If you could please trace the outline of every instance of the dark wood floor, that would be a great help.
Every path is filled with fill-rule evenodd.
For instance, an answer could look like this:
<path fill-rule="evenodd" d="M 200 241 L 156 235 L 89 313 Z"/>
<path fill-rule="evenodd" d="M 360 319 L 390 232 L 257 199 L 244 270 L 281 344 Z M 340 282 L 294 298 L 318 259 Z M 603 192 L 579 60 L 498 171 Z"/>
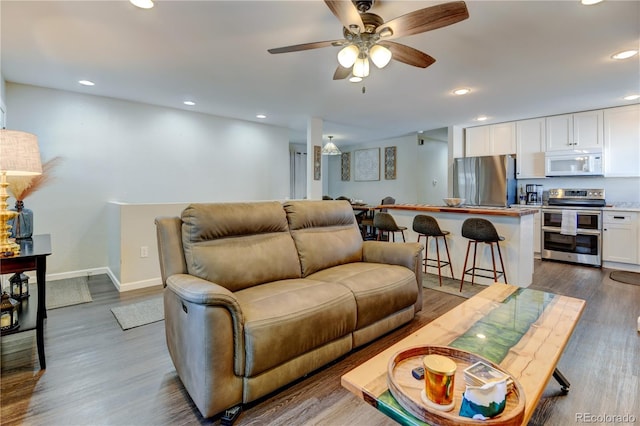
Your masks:
<path fill-rule="evenodd" d="M 1 405 L 0 424 L 5 425 L 144 425 L 217 424 L 219 420 L 202 418 L 184 390 L 174 370 L 165 345 L 163 321 L 123 332 L 110 311 L 113 306 L 143 300 L 161 292 L 160 287 L 119 294 L 105 275 L 89 279 L 93 302 L 49 311 L 46 326 L 47 371 L 39 371 L 34 335 L 27 333 L 2 338 Z M 611 281 L 608 277 L 609 270 L 550 262 L 536 261 L 533 288 L 586 299 L 587 307 L 558 366 L 572 384 L 569 394 L 561 397 L 558 386 L 552 379 L 529 425 L 563 425 L 580 423 L 579 416 L 635 416 L 635 422 L 640 424 L 640 335 L 636 330 L 636 321 L 640 311 L 640 287 Z M 460 297 L 425 289 L 424 308 L 413 322 L 350 354 L 273 395 L 246 407 L 236 425 L 255 425 L 393 425 L 392 421 L 342 388 L 339 377 L 344 373 L 463 301 Z"/>

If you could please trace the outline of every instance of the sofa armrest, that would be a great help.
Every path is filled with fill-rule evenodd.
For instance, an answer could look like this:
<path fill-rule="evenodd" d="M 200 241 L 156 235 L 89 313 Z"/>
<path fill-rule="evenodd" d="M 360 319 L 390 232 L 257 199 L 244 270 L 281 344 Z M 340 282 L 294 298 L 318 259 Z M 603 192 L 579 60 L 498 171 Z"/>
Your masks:
<path fill-rule="evenodd" d="M 172 291 L 181 299 L 191 303 L 213 307 L 219 307 L 227 310 L 231 315 L 233 326 L 234 354 L 234 371 L 239 376 L 243 375 L 244 365 L 244 333 L 243 328 L 244 320 L 241 308 L 234 294 L 227 289 L 215 283 L 187 274 L 178 274 L 168 277 L 166 285 L 168 290 Z"/>
<path fill-rule="evenodd" d="M 422 309 L 422 256 L 423 246 L 418 243 L 393 243 L 377 241 L 363 241 L 363 261 L 368 262 L 390 264 L 404 266 L 415 272 L 418 289 L 418 299 L 415 306 L 416 313 Z"/>

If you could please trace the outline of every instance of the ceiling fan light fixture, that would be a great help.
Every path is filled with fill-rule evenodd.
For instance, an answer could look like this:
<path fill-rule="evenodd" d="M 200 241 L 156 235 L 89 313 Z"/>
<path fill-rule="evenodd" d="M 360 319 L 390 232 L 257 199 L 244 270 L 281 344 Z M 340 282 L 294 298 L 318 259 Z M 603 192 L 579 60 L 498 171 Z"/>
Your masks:
<path fill-rule="evenodd" d="M 322 149 L 321 151 L 323 155 L 341 155 L 341 152 L 337 147 L 332 141 L 333 136 L 328 136 L 329 140 Z"/>
<path fill-rule="evenodd" d="M 349 81 L 353 83 L 358 83 L 362 81 L 363 79 L 364 78 L 353 76 L 349 78 Z"/>
<path fill-rule="evenodd" d="M 359 48 L 355 45 L 352 44 L 347 46 L 340 50 L 337 57 L 339 62 L 341 66 L 345 68 L 349 68 L 353 66 L 358 57 L 359 53 Z"/>
<path fill-rule="evenodd" d="M 150 9 L 154 7 L 154 4 L 152 0 L 129 0 L 131 4 L 139 8 L 146 9 Z"/>
<path fill-rule="evenodd" d="M 371 60 L 377 68 L 384 68 L 390 61 L 392 57 L 392 52 L 385 47 L 377 44 L 370 48 L 369 53 Z"/>
<path fill-rule="evenodd" d="M 393 35 L 393 31 L 391 28 L 387 27 L 386 27 L 379 31 L 379 35 L 382 39 L 383 38 L 389 37 Z"/>
<path fill-rule="evenodd" d="M 363 78 L 367 77 L 369 74 L 369 62 L 368 57 L 364 56 L 362 57 L 358 57 L 355 62 L 353 66 L 353 71 L 352 69 L 353 76 Z"/>
<path fill-rule="evenodd" d="M 611 56 L 613 59 L 620 60 L 627 59 L 632 57 L 638 54 L 638 50 L 627 50 L 625 51 L 619 52 Z"/>

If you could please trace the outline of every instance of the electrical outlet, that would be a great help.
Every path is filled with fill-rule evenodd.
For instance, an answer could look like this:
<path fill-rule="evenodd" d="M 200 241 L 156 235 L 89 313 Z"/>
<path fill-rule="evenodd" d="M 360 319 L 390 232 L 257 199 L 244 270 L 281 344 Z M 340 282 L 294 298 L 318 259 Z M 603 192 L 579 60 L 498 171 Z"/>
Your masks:
<path fill-rule="evenodd" d="M 148 257 L 148 246 L 141 246 L 140 249 L 140 256 L 141 258 L 145 258 Z"/>

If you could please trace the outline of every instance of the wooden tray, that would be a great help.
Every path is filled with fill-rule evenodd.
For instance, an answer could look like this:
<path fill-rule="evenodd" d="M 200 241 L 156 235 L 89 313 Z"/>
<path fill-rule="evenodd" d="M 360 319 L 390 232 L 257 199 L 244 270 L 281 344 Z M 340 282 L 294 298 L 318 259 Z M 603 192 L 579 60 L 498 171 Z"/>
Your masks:
<path fill-rule="evenodd" d="M 478 361 L 482 361 L 503 372 L 510 375 L 496 364 L 480 356 L 461 350 L 444 346 L 422 346 L 406 349 L 395 354 L 389 362 L 387 378 L 389 390 L 401 406 L 419 419 L 433 425 L 453 426 L 458 425 L 521 425 L 524 417 L 525 399 L 523 390 L 520 384 L 511 376 L 514 382 L 513 389 L 507 396 L 505 410 L 499 415 L 487 420 L 476 420 L 458 415 L 462 401 L 462 395 L 466 387 L 463 370 Z M 441 411 L 431 407 L 424 403 L 421 397 L 421 392 L 424 388 L 424 380 L 418 380 L 413 377 L 411 371 L 414 368 L 423 366 L 422 361 L 425 355 L 436 354 L 446 356 L 456 362 L 457 366 L 455 377 L 454 408 L 448 412 Z"/>

